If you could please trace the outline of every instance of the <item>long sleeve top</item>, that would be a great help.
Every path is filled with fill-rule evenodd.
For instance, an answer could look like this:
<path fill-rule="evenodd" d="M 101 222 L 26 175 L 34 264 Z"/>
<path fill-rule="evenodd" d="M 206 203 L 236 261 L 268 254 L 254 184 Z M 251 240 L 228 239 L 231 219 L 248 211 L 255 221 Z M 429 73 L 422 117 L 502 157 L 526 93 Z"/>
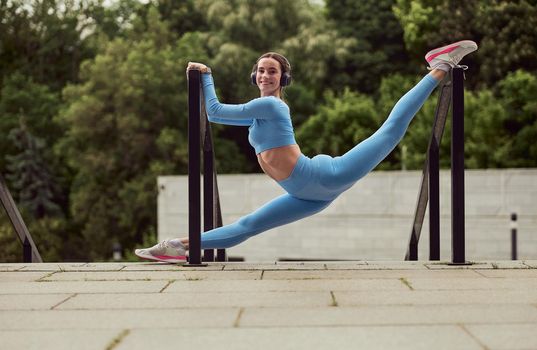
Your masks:
<path fill-rule="evenodd" d="M 222 124 L 240 126 L 249 126 L 249 141 L 257 154 L 269 149 L 283 146 L 296 144 L 289 108 L 281 99 L 272 96 L 256 98 L 244 104 L 226 104 L 220 103 L 216 95 L 213 79 L 211 74 L 202 74 L 202 87 L 205 99 L 205 103 L 209 121 Z"/>

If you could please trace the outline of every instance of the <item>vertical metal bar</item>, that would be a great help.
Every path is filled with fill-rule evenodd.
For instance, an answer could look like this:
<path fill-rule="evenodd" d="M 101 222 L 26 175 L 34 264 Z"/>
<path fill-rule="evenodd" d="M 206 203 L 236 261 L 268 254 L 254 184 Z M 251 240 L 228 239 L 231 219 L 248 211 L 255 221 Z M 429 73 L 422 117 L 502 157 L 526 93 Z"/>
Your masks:
<path fill-rule="evenodd" d="M 203 190 L 204 198 L 203 202 L 204 212 L 204 232 L 214 229 L 214 178 L 213 174 L 214 170 L 212 142 L 210 142 L 210 137 L 207 135 L 211 132 L 209 128 L 206 124 L 205 133 L 205 137 L 203 153 L 203 172 L 204 192 Z M 214 261 L 214 249 L 204 249 L 203 261 Z"/>
<path fill-rule="evenodd" d="M 23 262 L 26 263 L 31 263 L 32 261 L 32 248 L 30 243 L 27 237 L 26 237 L 23 243 Z"/>
<path fill-rule="evenodd" d="M 223 226 L 223 223 L 220 203 L 219 196 L 217 179 L 216 174 L 216 172 L 214 176 L 215 188 L 215 227 L 219 227 Z M 226 249 L 217 249 L 217 255 L 216 260 L 220 262 L 224 262 L 228 260 L 227 256 Z"/>
<path fill-rule="evenodd" d="M 440 221 L 439 190 L 439 141 L 433 133 L 433 135 L 429 150 L 428 164 L 429 168 L 429 260 L 440 260 Z"/>
<path fill-rule="evenodd" d="M 201 264 L 201 224 L 200 201 L 200 118 L 200 70 L 189 70 L 188 75 L 188 173 L 188 181 L 189 187 L 188 191 L 189 205 L 189 263 L 186 265 L 196 265 Z"/>
<path fill-rule="evenodd" d="M 417 236 L 413 230 L 408 248 L 407 253 L 405 257 L 405 261 L 417 261 L 418 259 L 418 241 L 416 238 Z"/>
<path fill-rule="evenodd" d="M 457 264 L 465 263 L 465 233 L 464 172 L 464 92 L 463 81 L 464 77 L 462 68 L 454 68 L 452 71 L 452 80 L 453 84 L 452 95 L 453 106 L 452 111 L 451 159 L 451 166 L 452 222 L 452 263 Z"/>
<path fill-rule="evenodd" d="M 512 212 L 511 217 L 511 259 L 516 261 L 518 257 L 517 252 L 517 214 Z"/>

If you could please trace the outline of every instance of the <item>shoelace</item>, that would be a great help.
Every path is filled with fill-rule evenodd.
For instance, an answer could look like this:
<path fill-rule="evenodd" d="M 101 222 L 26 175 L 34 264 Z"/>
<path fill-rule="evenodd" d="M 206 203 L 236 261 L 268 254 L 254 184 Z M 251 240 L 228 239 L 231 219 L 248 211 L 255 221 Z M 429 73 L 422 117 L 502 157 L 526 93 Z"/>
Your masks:
<path fill-rule="evenodd" d="M 159 249 L 165 249 L 171 246 L 169 245 L 167 240 L 165 240 L 163 241 L 158 243 L 158 245 L 157 245 Z"/>
<path fill-rule="evenodd" d="M 469 67 L 466 65 L 459 65 L 454 63 L 453 60 L 450 63 L 454 64 L 452 68 L 462 68 L 463 70 L 463 77 L 465 81 L 466 79 L 466 77 L 464 71 L 466 71 Z M 436 68 L 436 66 L 434 67 L 429 67 L 428 65 L 427 70 L 429 70 L 430 71 Z"/>

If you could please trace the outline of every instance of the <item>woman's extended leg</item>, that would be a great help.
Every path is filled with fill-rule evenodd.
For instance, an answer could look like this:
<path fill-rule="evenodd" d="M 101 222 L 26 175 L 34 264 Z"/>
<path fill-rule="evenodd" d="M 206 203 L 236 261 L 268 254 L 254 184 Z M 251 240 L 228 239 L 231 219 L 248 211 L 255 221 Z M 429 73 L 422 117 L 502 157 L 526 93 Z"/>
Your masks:
<path fill-rule="evenodd" d="M 326 208 L 333 201 L 316 201 L 299 199 L 288 194 L 285 194 L 269 202 L 252 213 L 241 218 L 237 221 L 231 224 L 208 231 L 201 235 L 201 245 L 202 249 L 209 249 L 228 248 L 238 244 L 255 235 L 264 231 L 286 224 L 296 221 L 305 217 L 310 216 Z M 136 249 L 135 254 L 140 257 L 146 259 L 174 263 L 186 261 L 186 252 L 189 248 L 188 237 L 165 240 L 152 247 L 144 249 Z"/>
<path fill-rule="evenodd" d="M 470 40 L 464 40 L 429 51 L 425 57 L 432 71 L 398 101 L 385 122 L 373 135 L 359 144 L 342 156 L 334 159 L 332 171 L 328 173 L 326 183 L 333 183 L 333 188 L 346 189 L 377 166 L 395 147 L 403 137 L 410 122 L 442 78 L 451 68 L 456 67 L 463 57 L 477 49 L 477 44 Z"/>
<path fill-rule="evenodd" d="M 288 194 L 285 194 L 267 203 L 252 213 L 241 218 L 237 221 L 231 224 L 211 230 L 202 234 L 201 239 L 201 245 L 203 249 L 207 249 L 228 248 L 238 244 L 255 235 L 264 231 L 302 219 L 321 211 L 329 205 L 332 201 L 315 201 L 299 199 Z"/>
<path fill-rule="evenodd" d="M 386 121 L 383 124 L 372 136 L 360 143 L 343 155 L 334 159 L 333 181 L 338 182 L 343 188 L 347 188 L 364 176 L 377 166 L 395 147 L 400 141 L 404 135 L 411 121 L 440 81 L 432 75 L 438 72 L 433 72 L 424 77 L 421 81 L 403 96 L 395 105 Z"/>

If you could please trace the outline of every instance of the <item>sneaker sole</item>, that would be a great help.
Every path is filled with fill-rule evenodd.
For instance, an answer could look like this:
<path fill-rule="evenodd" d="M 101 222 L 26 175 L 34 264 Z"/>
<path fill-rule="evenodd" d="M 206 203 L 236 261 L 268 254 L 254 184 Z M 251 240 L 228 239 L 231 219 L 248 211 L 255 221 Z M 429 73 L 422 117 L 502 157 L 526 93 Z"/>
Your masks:
<path fill-rule="evenodd" d="M 433 59 L 442 54 L 451 52 L 455 49 L 460 46 L 463 47 L 475 46 L 477 50 L 477 44 L 474 42 L 470 40 L 464 40 L 458 42 L 429 51 L 425 56 L 425 60 L 428 62 L 432 61 Z"/>
<path fill-rule="evenodd" d="M 144 255 L 140 255 L 142 254 L 135 253 L 138 257 L 146 260 L 163 262 L 170 263 L 184 263 L 188 262 L 186 256 L 172 257 L 168 256 L 164 256 L 160 257 L 161 256 Z"/>

